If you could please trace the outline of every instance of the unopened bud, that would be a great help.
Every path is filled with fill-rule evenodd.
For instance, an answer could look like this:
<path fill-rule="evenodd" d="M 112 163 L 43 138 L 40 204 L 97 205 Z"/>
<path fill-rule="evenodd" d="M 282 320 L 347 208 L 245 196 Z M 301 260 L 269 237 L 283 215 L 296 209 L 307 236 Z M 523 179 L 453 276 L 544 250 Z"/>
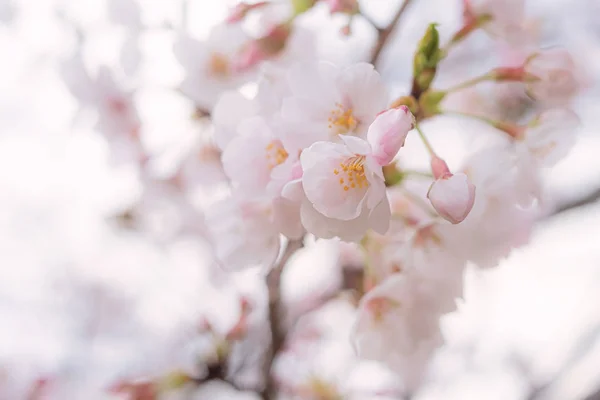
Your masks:
<path fill-rule="evenodd" d="M 372 148 L 372 154 L 379 165 L 383 166 L 391 163 L 393 159 L 404 144 L 408 132 L 414 128 L 415 123 L 415 119 L 407 106 L 400 106 L 399 108 L 391 109 L 379 114 L 369 128 L 367 135 L 367 139 Z"/>
<path fill-rule="evenodd" d="M 439 47 L 439 34 L 435 24 L 430 24 L 418 45 L 413 61 L 413 68 L 414 84 L 420 93 L 427 90 L 435 77 L 438 63 L 443 57 L 443 53 Z"/>
<path fill-rule="evenodd" d="M 454 175 L 449 173 L 433 182 L 427 194 L 427 196 L 432 205 L 439 215 L 453 224 L 457 224 L 461 222 L 466 218 L 473 207 L 475 199 L 475 187 L 464 173 L 458 173 Z"/>

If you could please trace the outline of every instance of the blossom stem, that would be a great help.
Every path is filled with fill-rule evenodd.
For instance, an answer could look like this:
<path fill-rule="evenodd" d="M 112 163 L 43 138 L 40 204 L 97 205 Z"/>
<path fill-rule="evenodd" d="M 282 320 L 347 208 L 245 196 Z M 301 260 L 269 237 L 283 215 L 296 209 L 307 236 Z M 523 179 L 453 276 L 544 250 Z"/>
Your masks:
<path fill-rule="evenodd" d="M 434 178 L 433 174 L 432 174 L 428 172 L 413 170 L 406 170 L 406 169 L 401 171 L 401 173 L 407 176 L 409 176 L 427 179 L 432 179 Z"/>
<path fill-rule="evenodd" d="M 403 192 L 406 196 L 408 198 L 414 203 L 424 210 L 428 215 L 432 216 L 436 216 L 436 213 L 433 212 L 428 202 L 413 192 L 405 188 L 403 188 Z"/>
<path fill-rule="evenodd" d="M 378 31 L 378 37 L 377 42 L 372 52 L 370 60 L 370 64 L 376 65 L 379 59 L 383 49 L 387 42 L 397 25 L 401 17 L 408 7 L 412 0 L 404 0 L 403 4 L 398 10 L 391 21 L 385 29 L 378 28 L 374 25 Z"/>
<path fill-rule="evenodd" d="M 415 124 L 415 128 L 419 135 L 422 141 L 431 157 L 435 157 L 437 155 L 436 154 L 431 144 L 420 127 L 419 124 Z"/>
<path fill-rule="evenodd" d="M 488 124 L 499 130 L 503 131 L 513 138 L 518 139 L 522 137 L 524 131 L 524 127 L 512 123 L 495 120 L 484 116 L 473 114 L 456 111 L 446 111 L 442 110 L 441 113 L 446 114 L 461 116 L 475 119 L 479 120 Z"/>
<path fill-rule="evenodd" d="M 487 73 L 471 79 L 470 79 L 461 83 L 450 88 L 445 90 L 444 92 L 449 93 L 459 91 L 470 87 L 486 81 L 495 80 L 495 76 L 491 73 Z"/>

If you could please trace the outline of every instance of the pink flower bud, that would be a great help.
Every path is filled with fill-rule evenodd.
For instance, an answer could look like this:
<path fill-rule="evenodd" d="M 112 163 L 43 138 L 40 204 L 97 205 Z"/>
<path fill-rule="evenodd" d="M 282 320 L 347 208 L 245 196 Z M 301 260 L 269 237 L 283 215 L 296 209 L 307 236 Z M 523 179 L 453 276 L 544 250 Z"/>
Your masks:
<path fill-rule="evenodd" d="M 435 179 L 439 179 L 447 177 L 452 175 L 445 161 L 436 155 L 434 155 L 431 160 L 431 168 Z"/>
<path fill-rule="evenodd" d="M 369 128 L 367 136 L 369 142 L 372 148 L 372 154 L 378 164 L 383 166 L 390 163 L 404 144 L 407 135 L 410 130 L 414 128 L 415 120 L 413 115 L 405 105 L 400 107 L 382 112 L 376 118 Z"/>
<path fill-rule="evenodd" d="M 433 206 L 440 216 L 452 223 L 457 224 L 463 221 L 467 216 L 473 207 L 475 198 L 475 187 L 464 173 L 458 173 L 454 175 L 447 175 L 434 181 L 429 190 L 427 196 Z"/>

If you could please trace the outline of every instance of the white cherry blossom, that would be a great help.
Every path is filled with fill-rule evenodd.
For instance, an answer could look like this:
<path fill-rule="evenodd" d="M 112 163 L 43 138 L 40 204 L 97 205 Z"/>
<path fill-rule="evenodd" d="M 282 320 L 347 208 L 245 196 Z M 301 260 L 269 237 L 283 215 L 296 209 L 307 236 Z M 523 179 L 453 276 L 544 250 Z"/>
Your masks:
<path fill-rule="evenodd" d="M 525 72 L 532 77 L 531 82 L 528 82 L 527 87 L 530 94 L 536 99 L 541 101 L 546 104 L 555 105 L 563 105 L 567 103 L 579 92 L 580 84 L 577 74 L 577 68 L 573 59 L 569 52 L 565 49 L 561 48 L 554 48 L 539 51 L 530 57 L 524 65 Z"/>
<path fill-rule="evenodd" d="M 205 42 L 184 35 L 180 36 L 174 46 L 174 53 L 184 70 L 185 76 L 180 86 L 182 93 L 187 96 L 199 107 L 211 111 L 220 96 L 224 91 L 239 87 L 248 78 L 242 74 L 234 70 L 233 65 L 234 56 L 239 52 L 248 38 L 239 25 L 220 24 L 214 27 Z"/>
<path fill-rule="evenodd" d="M 377 114 L 385 109 L 388 101 L 387 91 L 379 75 L 371 64 L 361 63 L 342 68 L 326 62 L 304 63 L 290 67 L 288 75 L 288 82 L 292 95 L 285 99 L 282 106 L 282 113 L 283 119 L 293 124 L 301 124 L 306 131 L 310 133 L 313 141 L 326 140 L 336 140 L 339 134 L 365 137 L 368 128 L 375 118 Z"/>
<path fill-rule="evenodd" d="M 361 300 L 355 325 L 353 329 L 352 338 L 357 354 L 362 358 L 380 361 L 399 374 L 405 387 L 412 389 L 418 385 L 433 351 L 442 344 L 442 339 L 439 323 L 440 314 L 430 296 L 435 297 L 435 292 L 420 293 L 422 285 L 428 285 L 426 281 L 420 282 L 401 274 L 396 274 L 366 294 Z"/>
<path fill-rule="evenodd" d="M 501 38 L 515 45 L 524 44 L 520 42 L 526 34 L 525 23 L 525 0 L 468 0 L 466 3 L 470 13 L 477 18 L 485 17 L 490 19 L 483 25 L 483 29 L 487 31 L 491 35 L 495 37 Z"/>
<path fill-rule="evenodd" d="M 532 156 L 538 165 L 545 166 L 552 166 L 566 156 L 575 143 L 577 130 L 580 124 L 580 119 L 572 110 L 564 108 L 555 108 L 543 112 L 538 116 L 534 120 L 525 130 L 522 137 L 516 144 Z"/>

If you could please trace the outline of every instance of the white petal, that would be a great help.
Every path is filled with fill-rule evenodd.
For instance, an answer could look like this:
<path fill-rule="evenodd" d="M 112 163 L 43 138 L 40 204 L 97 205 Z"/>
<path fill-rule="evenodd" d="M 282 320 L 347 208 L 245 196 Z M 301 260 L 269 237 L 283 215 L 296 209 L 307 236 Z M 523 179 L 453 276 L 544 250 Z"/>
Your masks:
<path fill-rule="evenodd" d="M 212 120 L 215 126 L 215 134 L 214 132 L 215 141 L 221 150 L 225 148 L 231 139 L 235 136 L 237 128 L 240 122 L 257 114 L 257 107 L 255 103 L 237 91 L 227 91 L 221 95 L 212 112 Z"/>
<path fill-rule="evenodd" d="M 270 179 L 271 169 L 267 157 L 267 146 L 273 141 L 273 135 L 269 127 L 261 117 L 254 117 L 243 122 L 239 128 L 240 135 L 234 138 L 229 144 L 223 153 L 222 158 L 224 170 L 230 179 L 239 186 L 239 189 L 248 195 L 255 196 L 265 192 Z"/>
<path fill-rule="evenodd" d="M 301 159 L 303 174 L 302 180 L 305 193 L 308 199 L 318 211 L 327 217 L 346 220 L 350 220 L 358 217 L 361 211 L 363 201 L 368 190 L 367 185 L 348 189 L 350 185 L 348 176 L 343 171 L 342 164 L 346 164 L 353 154 L 349 152 L 344 145 L 327 142 L 318 142 L 302 152 Z"/>
<path fill-rule="evenodd" d="M 439 179 L 434 181 L 427 195 L 431 203 L 436 210 L 442 217 L 455 224 L 463 221 L 467 216 L 473 207 L 475 198 L 475 187 L 464 173 L 458 173 L 450 177 Z"/>
<path fill-rule="evenodd" d="M 338 135 L 341 140 L 347 147 L 349 151 L 355 154 L 362 155 L 366 155 L 371 153 L 371 148 L 370 144 L 366 141 L 360 138 L 352 136 L 342 135 Z"/>
<path fill-rule="evenodd" d="M 386 108 L 388 101 L 388 95 L 386 87 L 379 74 L 370 63 L 358 63 L 344 69 L 337 80 L 339 91 L 350 104 L 358 120 L 369 125 L 377 114 Z"/>

